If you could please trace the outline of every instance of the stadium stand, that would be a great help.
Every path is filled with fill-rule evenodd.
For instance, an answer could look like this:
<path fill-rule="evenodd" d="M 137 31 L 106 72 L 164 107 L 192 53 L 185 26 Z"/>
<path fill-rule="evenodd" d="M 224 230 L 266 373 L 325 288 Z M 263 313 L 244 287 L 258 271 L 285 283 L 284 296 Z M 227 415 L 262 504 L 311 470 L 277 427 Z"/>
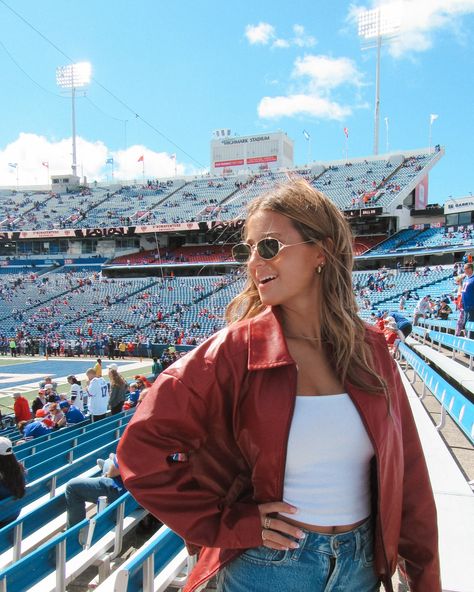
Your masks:
<path fill-rule="evenodd" d="M 69 193 L 0 190 L 0 230 L 11 240 L 12 232 L 70 230 L 74 233 L 74 258 L 58 241 L 24 240 L 17 234 L 15 252 L 0 259 L 0 355 L 9 356 L 8 338 L 16 334 L 20 356 L 55 352 L 69 355 L 104 353 L 104 339 L 111 337 L 134 345 L 129 354 L 149 356 L 148 342 L 164 347 L 191 347 L 224 326 L 225 306 L 246 281 L 231 259 L 231 244 L 237 239 L 248 201 L 297 173 L 330 196 L 343 211 L 380 209 L 355 229 L 354 245 L 360 270 L 353 273 L 353 284 L 363 319 L 381 310 L 398 310 L 400 297 L 407 294 L 404 313 L 410 319 L 420 298 L 428 294 L 434 299 L 454 295 L 453 267 L 472 246 L 472 225 L 416 224 L 395 232 L 397 224 L 380 227 L 375 216 L 397 216 L 397 207 L 412 207 L 414 189 L 440 157 L 439 152 L 420 151 L 377 158 L 358 159 L 353 162 L 326 163 L 289 171 L 272 171 L 223 177 L 151 180 L 144 184 L 89 188 Z M 66 531 L 65 485 L 72 477 L 99 475 L 96 459 L 113 453 L 132 413 L 125 412 L 93 424 L 87 423 L 61 430 L 14 447 L 16 455 L 28 469 L 26 495 L 20 500 L 10 498 L 0 501 L 0 520 L 13 508 L 22 508 L 18 519 L 0 529 L 0 592 L 63 590 L 93 564 L 98 564 L 99 592 L 164 591 L 170 586 L 182 587 L 192 563 L 180 538 L 164 526 L 111 574 L 114 561 L 123 550 L 124 535 L 133 531 L 145 513 L 127 493 L 97 515 L 95 504 L 89 504 L 87 520 Z M 465 475 L 458 468 L 441 436 L 452 419 L 462 437 L 474 445 L 474 382 L 472 375 L 474 340 L 454 335 L 459 314 L 454 306 L 448 320 L 423 318 L 397 351 L 430 470 L 439 515 L 443 591 L 470 592 L 474 578 L 472 563 L 473 495 Z M 143 267 L 151 268 L 150 277 L 109 279 L 106 269 L 134 270 Z M 422 405 L 431 392 L 437 400 L 442 418 L 434 425 Z M 417 268 L 396 267 L 395 261 L 413 259 L 426 250 L 428 259 L 416 258 Z M 177 231 L 160 234 L 153 226 L 178 224 Z M 13 426 L 1 432 L 16 441 L 20 436 Z M 126 235 L 126 227 L 145 229 L 143 235 Z M 452 261 L 432 259 L 450 251 L 454 253 Z M 381 266 L 366 264 L 364 257 L 380 258 Z M 196 222 L 191 233 L 178 225 Z M 113 227 L 114 233 L 101 235 L 101 229 Z M 25 345 L 25 336 L 33 341 L 33 350 Z M 230 222 L 229 233 L 222 222 Z"/>

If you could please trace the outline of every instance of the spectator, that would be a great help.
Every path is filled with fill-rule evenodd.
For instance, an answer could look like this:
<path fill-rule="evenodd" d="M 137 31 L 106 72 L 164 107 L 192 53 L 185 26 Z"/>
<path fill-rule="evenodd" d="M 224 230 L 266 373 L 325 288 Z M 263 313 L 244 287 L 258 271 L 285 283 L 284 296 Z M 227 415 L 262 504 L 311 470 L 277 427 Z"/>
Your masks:
<path fill-rule="evenodd" d="M 65 416 L 63 412 L 60 407 L 60 403 L 54 402 L 49 406 L 48 413 L 53 423 L 53 428 L 59 428 L 64 423 L 63 421 Z"/>
<path fill-rule="evenodd" d="M 14 408 L 15 420 L 17 424 L 22 421 L 27 421 L 31 420 L 32 416 L 28 401 L 28 400 L 19 393 L 13 393 L 14 401 Z"/>
<path fill-rule="evenodd" d="M 162 372 L 163 369 L 161 364 L 157 357 L 153 357 L 153 363 L 151 371 L 152 374 L 154 379 L 156 379 L 158 375 Z"/>
<path fill-rule="evenodd" d="M 118 373 L 118 367 L 115 363 L 108 366 L 108 373 L 110 384 L 110 393 L 109 406 L 111 410 L 111 414 L 113 415 L 121 412 L 128 390 L 128 382 Z"/>
<path fill-rule="evenodd" d="M 23 421 L 18 424 L 18 429 L 23 435 L 26 440 L 32 439 L 38 437 L 51 433 L 53 430 L 54 422 L 46 418 L 39 421 L 35 420 L 36 421 L 29 422 Z"/>
<path fill-rule="evenodd" d="M 418 321 L 421 317 L 425 318 L 429 315 L 430 309 L 430 295 L 425 295 L 422 299 L 418 301 L 414 311 L 413 322 L 413 326 L 417 325 Z"/>
<path fill-rule="evenodd" d="M 139 389 L 146 388 L 144 387 L 148 388 L 152 386 L 152 383 L 143 375 L 135 375 L 134 377 Z"/>
<path fill-rule="evenodd" d="M 127 410 L 136 406 L 138 402 L 140 395 L 140 390 L 136 382 L 132 382 L 129 386 L 129 394 L 123 406 L 123 410 Z"/>
<path fill-rule="evenodd" d="M 72 405 L 67 401 L 61 401 L 59 406 L 64 415 L 58 424 L 61 427 L 67 425 L 79 423 L 85 420 L 85 417 L 78 407 Z"/>
<path fill-rule="evenodd" d="M 70 375 L 66 378 L 68 382 L 71 386 L 69 394 L 69 399 L 74 406 L 76 406 L 82 413 L 84 410 L 84 392 L 80 382 L 74 375 Z"/>
<path fill-rule="evenodd" d="M 38 396 L 33 400 L 32 405 L 32 412 L 35 417 L 37 412 L 37 411 L 43 408 L 47 401 L 44 389 L 39 389 L 38 394 Z"/>
<path fill-rule="evenodd" d="M 94 368 L 90 368 L 85 372 L 88 379 L 88 385 L 87 389 L 88 397 L 88 407 L 93 422 L 105 418 L 107 413 L 109 394 L 108 385 L 102 377 L 97 377 Z"/>
<path fill-rule="evenodd" d="M 474 322 L 474 277 L 473 273 L 474 269 L 473 263 L 469 262 L 464 265 L 465 277 L 462 286 L 462 301 L 465 317 L 465 322 Z M 472 338 L 472 331 L 470 331 L 467 337 Z"/>
<path fill-rule="evenodd" d="M 395 320 L 399 334 L 399 338 L 404 342 L 406 337 L 408 337 L 412 331 L 412 325 L 411 321 L 396 311 L 392 311 L 388 314 Z"/>
<path fill-rule="evenodd" d="M 44 389 L 46 384 L 47 385 L 51 385 L 54 391 L 56 391 L 57 387 L 58 386 L 56 381 L 53 381 L 51 376 L 45 376 L 43 380 L 39 382 L 39 387 L 40 389 Z"/>
<path fill-rule="evenodd" d="M 85 502 L 97 502 L 100 496 L 107 496 L 108 503 L 112 503 L 125 492 L 115 453 L 110 458 L 106 460 L 98 459 L 97 463 L 102 469 L 102 475 L 99 477 L 80 477 L 72 479 L 67 483 L 65 492 L 67 515 L 67 526 L 69 528 L 82 521 L 86 517 Z"/>
<path fill-rule="evenodd" d="M 451 314 L 452 310 L 450 306 L 447 302 L 443 300 L 443 301 L 440 302 L 437 314 L 437 318 L 441 319 L 442 320 L 448 320 L 449 314 Z"/>
<path fill-rule="evenodd" d="M 96 375 L 97 378 L 101 378 L 102 376 L 102 362 L 100 358 L 98 358 L 94 367 L 94 368 Z"/>
<path fill-rule="evenodd" d="M 18 461 L 13 452 L 12 443 L 7 437 L 0 437 L 0 501 L 11 496 L 21 500 L 25 493 L 25 481 L 24 468 Z M 20 513 L 20 509 L 13 510 L 0 520 L 0 529 L 16 519 Z"/>

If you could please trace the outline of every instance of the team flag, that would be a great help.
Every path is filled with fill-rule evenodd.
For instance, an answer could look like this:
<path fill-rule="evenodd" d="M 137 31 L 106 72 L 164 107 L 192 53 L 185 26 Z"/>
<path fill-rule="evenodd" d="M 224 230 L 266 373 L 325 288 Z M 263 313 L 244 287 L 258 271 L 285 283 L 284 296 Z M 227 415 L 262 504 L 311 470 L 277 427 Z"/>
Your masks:
<path fill-rule="evenodd" d="M 306 130 L 302 130 L 304 131 L 302 132 L 306 140 L 309 141 L 311 136 L 310 135 Z"/>
<path fill-rule="evenodd" d="M 16 169 L 17 168 L 17 164 L 19 163 L 8 163 L 8 167 L 9 166 Z"/>
<path fill-rule="evenodd" d="M 430 124 L 431 124 L 440 116 L 437 114 L 431 114 L 430 117 Z"/>
<path fill-rule="evenodd" d="M 113 157 L 109 157 L 108 159 L 107 157 L 106 164 L 113 164 L 114 162 L 114 161 Z"/>
<path fill-rule="evenodd" d="M 144 162 L 144 155 L 142 155 L 138 158 L 138 162 Z"/>
<path fill-rule="evenodd" d="M 343 130 L 346 137 L 347 139 L 349 135 L 349 131 L 347 127 L 346 128 L 345 126 Z"/>
<path fill-rule="evenodd" d="M 43 166 L 47 168 L 49 168 L 49 162 L 47 161 L 43 161 L 42 163 L 42 167 Z"/>

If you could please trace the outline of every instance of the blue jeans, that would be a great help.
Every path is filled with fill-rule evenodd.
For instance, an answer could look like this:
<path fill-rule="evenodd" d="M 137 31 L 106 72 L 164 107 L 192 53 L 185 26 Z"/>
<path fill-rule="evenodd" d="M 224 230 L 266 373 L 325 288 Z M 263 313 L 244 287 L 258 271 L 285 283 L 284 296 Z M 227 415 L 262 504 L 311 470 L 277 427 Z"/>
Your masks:
<path fill-rule="evenodd" d="M 376 592 L 380 587 L 380 582 L 374 568 L 373 533 L 372 521 L 368 520 L 360 526 L 349 532 L 331 535 L 322 534 L 304 530 L 306 537 L 299 541 L 300 547 L 286 551 L 278 551 L 262 546 L 246 550 L 242 555 L 222 569 L 218 576 L 217 592 L 320 592 Z"/>
<path fill-rule="evenodd" d="M 86 516 L 85 506 L 86 502 L 96 502 L 100 496 L 107 496 L 109 505 L 125 492 L 116 488 L 113 478 L 102 476 L 88 478 L 80 477 L 72 479 L 67 483 L 65 493 L 67 513 L 67 528 L 71 527 L 83 520 Z M 111 461 L 106 460 L 103 471 L 104 475 L 107 471 Z"/>

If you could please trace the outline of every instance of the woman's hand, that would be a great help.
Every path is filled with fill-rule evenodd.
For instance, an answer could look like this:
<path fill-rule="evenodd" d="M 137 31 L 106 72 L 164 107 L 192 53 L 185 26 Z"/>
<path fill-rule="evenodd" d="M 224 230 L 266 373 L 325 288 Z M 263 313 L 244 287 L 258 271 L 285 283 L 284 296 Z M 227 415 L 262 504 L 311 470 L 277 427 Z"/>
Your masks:
<path fill-rule="evenodd" d="M 301 539 L 305 536 L 302 530 L 295 526 L 286 522 L 282 519 L 275 515 L 281 512 L 293 514 L 298 509 L 285 502 L 270 502 L 258 505 L 262 527 L 262 544 L 267 547 L 278 550 L 286 550 L 299 547 L 299 544 L 294 539 Z"/>

